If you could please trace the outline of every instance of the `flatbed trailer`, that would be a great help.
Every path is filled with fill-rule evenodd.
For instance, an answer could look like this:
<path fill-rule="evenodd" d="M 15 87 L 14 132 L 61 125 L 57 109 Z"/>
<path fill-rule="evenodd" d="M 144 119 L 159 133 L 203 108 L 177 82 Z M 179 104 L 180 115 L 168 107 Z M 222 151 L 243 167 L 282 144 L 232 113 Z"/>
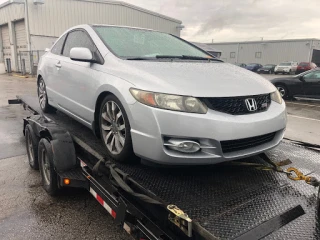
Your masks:
<path fill-rule="evenodd" d="M 54 114 L 43 114 L 40 109 L 37 98 L 30 96 L 19 96 L 14 100 L 9 100 L 9 104 L 21 104 L 33 114 L 24 120 L 24 131 L 31 128 L 36 137 L 35 147 L 41 139 L 46 142 L 47 151 L 51 153 L 46 155 L 54 166 L 55 180 L 55 188 L 45 188 L 51 195 L 61 188 L 70 187 L 79 187 L 87 189 L 114 219 L 115 224 L 123 228 L 136 239 L 197 239 L 320 239 L 319 214 L 319 195 L 318 188 L 302 181 L 291 181 L 285 172 L 273 171 L 275 165 L 286 164 L 286 168 L 297 167 L 305 174 L 320 179 L 320 154 L 318 146 L 304 146 L 284 140 L 278 147 L 264 155 L 255 156 L 244 160 L 210 166 L 186 167 L 155 167 L 138 164 L 118 164 L 108 157 L 100 140 L 87 128 L 59 111 Z M 43 145 L 41 149 L 46 149 Z"/>

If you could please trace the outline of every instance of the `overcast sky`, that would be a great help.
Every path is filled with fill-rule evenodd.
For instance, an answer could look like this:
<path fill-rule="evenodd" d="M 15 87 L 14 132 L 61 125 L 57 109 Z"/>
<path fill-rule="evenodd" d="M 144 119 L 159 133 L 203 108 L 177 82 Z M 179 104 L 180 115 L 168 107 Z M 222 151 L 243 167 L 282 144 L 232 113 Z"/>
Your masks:
<path fill-rule="evenodd" d="M 241 41 L 266 39 L 310 38 L 320 38 L 320 0 L 147 0 L 127 0 L 128 3 L 134 4 L 178 19 L 182 21 L 185 28 L 181 31 L 181 36 L 191 41 L 210 42 L 214 39 L 214 42 L 227 41 Z"/>
<path fill-rule="evenodd" d="M 320 38 L 320 7 L 320 0 L 123 0 L 123 1 L 181 20 L 185 28 L 181 31 L 181 36 L 189 41 L 210 42 L 214 39 L 214 42 L 227 41 L 239 41 L 258 40 L 262 38 L 267 39 L 309 38 Z M 7 0 L 0 0 L 1 3 Z"/>

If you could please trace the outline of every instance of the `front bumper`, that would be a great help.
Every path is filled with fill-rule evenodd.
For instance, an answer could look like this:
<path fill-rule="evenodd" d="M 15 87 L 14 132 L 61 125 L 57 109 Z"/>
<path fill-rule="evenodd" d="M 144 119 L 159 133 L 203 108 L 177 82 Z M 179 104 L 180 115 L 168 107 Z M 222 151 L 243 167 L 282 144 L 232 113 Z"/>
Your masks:
<path fill-rule="evenodd" d="M 278 73 L 288 73 L 292 70 L 290 69 L 277 69 L 273 72 Z"/>
<path fill-rule="evenodd" d="M 286 116 L 285 103 L 279 104 L 272 101 L 268 111 L 259 113 L 237 116 L 215 111 L 209 109 L 207 114 L 195 114 L 171 111 L 153 108 L 137 102 L 129 106 L 131 114 L 131 131 L 134 153 L 144 159 L 163 164 L 186 165 L 212 164 L 246 157 L 258 154 L 274 147 L 278 145 L 283 137 L 286 124 Z M 223 153 L 220 141 L 243 139 L 266 134 L 276 132 L 275 137 L 269 142 L 250 148 L 233 152 Z M 164 146 L 164 140 L 171 137 L 196 141 L 202 145 L 210 148 L 204 148 L 195 153 L 182 153 L 177 151 L 171 150 Z"/>

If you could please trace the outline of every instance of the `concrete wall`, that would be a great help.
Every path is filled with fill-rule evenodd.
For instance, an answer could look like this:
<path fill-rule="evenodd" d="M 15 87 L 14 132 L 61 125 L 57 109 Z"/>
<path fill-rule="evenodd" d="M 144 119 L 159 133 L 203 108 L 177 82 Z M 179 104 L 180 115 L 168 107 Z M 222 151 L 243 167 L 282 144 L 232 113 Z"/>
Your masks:
<path fill-rule="evenodd" d="M 303 40 L 287 41 L 273 41 L 251 42 L 229 43 L 218 43 L 208 44 L 222 51 L 221 59 L 231 63 L 249 63 L 272 64 L 278 64 L 285 61 L 295 61 L 299 62 L 306 61 L 310 61 L 311 57 L 310 53 L 312 48 L 320 48 L 319 41 L 308 39 L 301 39 Z M 235 52 L 235 58 L 230 57 L 231 52 Z M 260 52 L 261 54 L 261 58 L 259 58 Z"/>

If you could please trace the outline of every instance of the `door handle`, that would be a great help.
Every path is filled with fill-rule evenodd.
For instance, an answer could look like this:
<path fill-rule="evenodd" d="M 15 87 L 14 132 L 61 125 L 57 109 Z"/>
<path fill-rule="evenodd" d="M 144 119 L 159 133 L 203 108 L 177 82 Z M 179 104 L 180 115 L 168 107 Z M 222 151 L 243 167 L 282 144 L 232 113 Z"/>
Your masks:
<path fill-rule="evenodd" d="M 61 68 L 62 66 L 60 62 L 59 60 L 59 62 L 54 65 L 58 68 Z"/>

